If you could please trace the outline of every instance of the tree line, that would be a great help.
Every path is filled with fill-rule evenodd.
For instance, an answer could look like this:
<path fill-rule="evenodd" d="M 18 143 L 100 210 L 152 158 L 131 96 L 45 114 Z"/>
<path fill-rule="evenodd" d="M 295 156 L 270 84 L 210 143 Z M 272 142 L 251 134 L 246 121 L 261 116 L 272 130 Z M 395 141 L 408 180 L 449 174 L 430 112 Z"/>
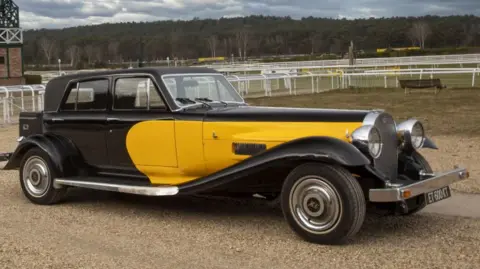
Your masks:
<path fill-rule="evenodd" d="M 87 67 L 111 62 L 134 61 L 140 59 L 148 61 L 164 59 L 192 59 L 201 57 L 232 56 L 242 59 L 268 55 L 300 54 L 305 55 L 332 54 L 341 55 L 347 52 L 352 40 L 357 50 L 374 53 L 377 48 L 388 48 L 417 46 L 423 49 L 436 48 L 480 47 L 480 16 L 446 16 L 402 17 L 358 19 L 352 20 L 308 17 L 297 20 L 287 17 L 259 16 L 213 19 L 196 19 L 184 21 L 132 22 L 83 26 L 61 29 L 44 29 L 28 30 L 24 32 L 24 60 L 26 65 L 57 65 L 57 59 L 62 59 L 62 63 L 77 67 Z"/>

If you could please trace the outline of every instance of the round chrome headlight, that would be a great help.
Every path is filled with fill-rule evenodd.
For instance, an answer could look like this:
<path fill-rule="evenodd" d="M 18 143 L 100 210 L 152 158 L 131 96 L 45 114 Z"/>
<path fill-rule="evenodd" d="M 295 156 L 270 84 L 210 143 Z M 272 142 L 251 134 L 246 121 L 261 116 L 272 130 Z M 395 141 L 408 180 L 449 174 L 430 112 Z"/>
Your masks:
<path fill-rule="evenodd" d="M 368 137 L 368 146 L 369 152 L 373 158 L 378 158 L 380 155 L 382 151 L 382 141 L 380 133 L 378 129 L 374 127 L 373 126 L 370 130 Z"/>
<path fill-rule="evenodd" d="M 424 142 L 424 130 L 423 125 L 419 122 L 417 121 L 413 126 L 411 132 L 411 139 L 413 147 L 417 148 L 418 149 L 422 147 Z"/>
<path fill-rule="evenodd" d="M 368 152 L 373 158 L 377 158 L 381 155 L 383 146 L 382 138 L 379 130 L 375 127 L 371 125 L 364 125 L 355 130 L 352 134 L 352 138 L 354 142 L 359 142 L 368 148 Z"/>
<path fill-rule="evenodd" d="M 425 134 L 423 124 L 419 121 L 414 119 L 410 119 L 398 125 L 397 129 L 398 129 L 399 134 L 403 136 L 403 132 L 407 131 L 410 133 L 411 141 L 410 141 L 412 145 L 415 149 L 419 149 L 423 146 L 425 139 Z"/>

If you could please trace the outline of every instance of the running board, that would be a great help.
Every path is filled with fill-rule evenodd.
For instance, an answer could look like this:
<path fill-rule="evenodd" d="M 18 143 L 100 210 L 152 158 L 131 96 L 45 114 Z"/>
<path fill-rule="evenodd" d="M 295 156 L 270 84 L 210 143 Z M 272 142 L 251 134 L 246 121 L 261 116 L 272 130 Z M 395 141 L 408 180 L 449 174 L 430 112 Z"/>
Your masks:
<path fill-rule="evenodd" d="M 170 196 L 178 194 L 178 187 L 174 186 L 145 186 L 126 184 L 122 184 L 107 182 L 92 181 L 88 181 L 88 178 L 82 179 L 58 178 L 54 180 L 54 188 L 60 188 L 63 186 L 69 186 L 108 191 L 125 193 L 141 195 L 148 196 Z"/>

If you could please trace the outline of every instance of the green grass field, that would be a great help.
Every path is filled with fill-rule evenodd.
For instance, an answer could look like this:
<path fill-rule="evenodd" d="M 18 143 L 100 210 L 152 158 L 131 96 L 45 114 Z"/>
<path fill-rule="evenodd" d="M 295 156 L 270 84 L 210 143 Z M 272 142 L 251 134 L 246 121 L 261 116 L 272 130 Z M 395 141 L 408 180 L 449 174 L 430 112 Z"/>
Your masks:
<path fill-rule="evenodd" d="M 312 88 L 319 91 L 332 89 L 347 88 L 386 88 L 398 89 L 400 86 L 397 80 L 408 79 L 419 79 L 421 75 L 403 75 L 399 76 L 391 75 L 380 75 L 378 76 L 352 76 L 348 82 L 347 78 L 343 84 L 341 76 L 324 77 L 314 78 L 312 84 L 312 77 L 307 77 L 292 79 L 292 83 L 297 91 L 303 93 L 312 92 Z M 476 73 L 474 81 L 472 74 L 443 74 L 430 76 L 430 74 L 423 74 L 421 79 L 439 78 L 444 86 L 450 89 L 480 88 L 480 73 Z M 260 96 L 264 94 L 263 82 L 259 80 L 248 82 L 248 95 Z M 271 82 L 272 95 L 281 94 L 288 92 L 284 79 L 273 79 Z M 233 82 L 234 88 L 240 89 L 238 82 Z"/>

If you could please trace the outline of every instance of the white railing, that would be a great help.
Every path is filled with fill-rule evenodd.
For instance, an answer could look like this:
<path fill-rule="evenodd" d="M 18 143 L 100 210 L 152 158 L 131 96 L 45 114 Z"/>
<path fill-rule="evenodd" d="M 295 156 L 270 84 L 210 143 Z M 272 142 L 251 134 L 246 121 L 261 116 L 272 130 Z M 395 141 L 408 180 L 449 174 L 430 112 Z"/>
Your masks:
<path fill-rule="evenodd" d="M 456 64 L 480 64 L 480 54 L 459 54 L 457 55 L 443 55 L 425 56 L 403 57 L 366 58 L 360 58 L 355 60 L 354 66 L 359 67 L 375 67 L 392 66 L 396 65 L 398 66 L 433 65 Z M 308 68 L 312 69 L 319 68 L 330 68 L 349 67 L 349 59 L 340 59 L 338 60 L 323 60 L 307 61 L 285 62 L 267 63 L 245 64 L 221 64 L 203 65 L 197 67 L 209 67 L 224 72 L 235 72 L 261 70 L 284 69 L 295 69 L 300 68 L 304 69 Z"/>
<path fill-rule="evenodd" d="M 227 79 L 243 97 L 255 97 L 279 95 L 295 95 L 299 93 L 316 93 L 338 89 L 343 89 L 351 87 L 364 88 L 376 87 L 399 88 L 399 80 L 406 79 L 440 78 L 443 84 L 449 87 L 460 87 L 465 88 L 480 87 L 480 68 L 427 68 L 421 69 L 364 70 L 354 70 L 350 72 L 344 72 L 344 70 L 311 72 L 290 72 L 249 75 L 226 75 Z M 0 109 L 3 119 L 3 123 L 12 123 L 17 122 L 12 118 L 22 111 L 39 111 L 43 109 L 45 85 L 22 85 L 16 86 L 0 87 Z"/>
<path fill-rule="evenodd" d="M 349 66 L 348 59 L 332 60 L 300 61 L 296 62 L 261 63 L 249 64 L 241 64 L 237 63 L 227 64 L 217 64 L 197 66 L 195 67 L 207 67 L 212 68 L 218 71 L 227 73 L 234 72 L 260 71 L 275 70 L 279 72 L 287 72 L 291 70 L 307 69 L 311 70 L 353 68 L 369 68 L 373 69 L 384 68 L 394 66 L 408 66 L 409 69 L 413 67 L 429 65 L 427 66 L 437 67 L 444 65 L 458 64 L 462 69 L 464 64 L 474 64 L 480 67 L 480 54 L 461 54 L 457 55 L 446 55 L 426 56 L 404 57 L 367 58 L 355 59 L 355 66 Z M 42 83 L 46 83 L 51 79 L 60 75 L 58 71 L 30 71 L 29 74 L 38 74 L 42 75 Z M 105 69 L 92 70 L 77 70 L 63 71 L 62 74 L 72 74 L 81 72 L 96 71 L 104 70 Z"/>
<path fill-rule="evenodd" d="M 45 85 L 39 84 L 37 85 L 27 85 L 5 86 L 0 86 L 0 103 L 3 119 L 3 123 L 11 123 L 16 121 L 12 118 L 16 115 L 21 111 L 36 111 L 43 110 L 43 94 L 45 89 Z"/>

